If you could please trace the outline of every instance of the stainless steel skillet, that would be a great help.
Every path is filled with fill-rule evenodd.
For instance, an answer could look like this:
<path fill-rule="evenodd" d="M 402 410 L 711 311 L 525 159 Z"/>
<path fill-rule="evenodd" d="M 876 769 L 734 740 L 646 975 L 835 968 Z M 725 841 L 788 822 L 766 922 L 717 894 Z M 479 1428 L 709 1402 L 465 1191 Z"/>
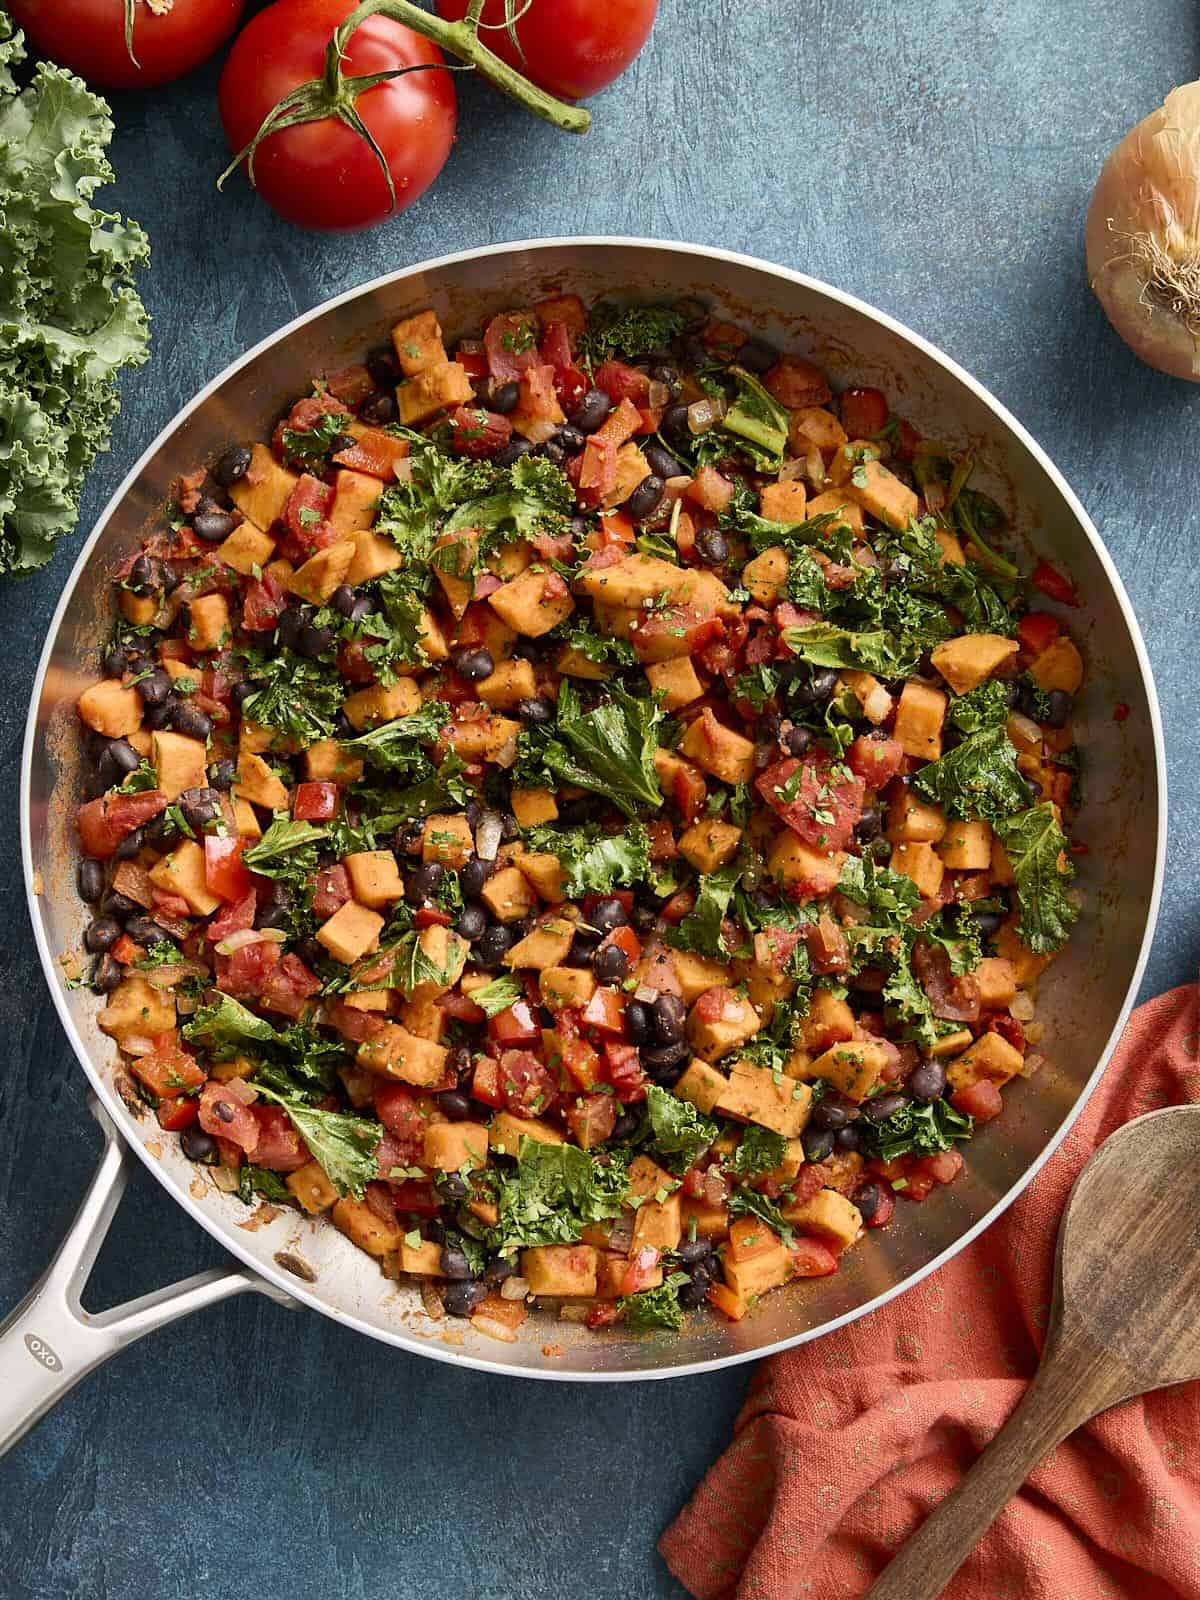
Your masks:
<path fill-rule="evenodd" d="M 984 388 L 926 341 L 850 296 L 796 273 L 728 252 L 642 240 L 580 239 L 524 242 L 462 253 L 403 270 L 334 299 L 274 334 L 218 376 L 150 446 L 116 493 L 81 552 L 49 630 L 32 697 L 22 771 L 22 839 L 34 934 L 59 1014 L 89 1083 L 108 1144 L 100 1172 L 55 1266 L 0 1330 L 0 1447 L 13 1441 L 79 1378 L 125 1343 L 193 1309 L 250 1288 L 310 1307 L 373 1337 L 436 1359 L 514 1375 L 578 1380 L 655 1379 L 741 1362 L 833 1331 L 919 1284 L 1009 1205 L 1061 1140 L 1107 1061 L 1141 974 L 1159 898 L 1165 838 L 1165 776 L 1158 710 L 1143 643 L 1125 591 L 1087 515 L 1045 454 Z M 1024 542 L 1070 567 L 1083 602 L 1070 621 L 1087 657 L 1089 674 L 1076 722 L 1088 763 L 1080 831 L 1091 849 L 1079 862 L 1084 911 L 1076 938 L 1041 986 L 1047 1068 L 1011 1093 L 1005 1115 L 976 1138 L 965 1176 L 927 1205 L 902 1207 L 896 1223 L 850 1256 L 836 1277 L 797 1283 L 770 1296 L 740 1325 L 698 1316 L 677 1336 L 596 1335 L 534 1315 L 515 1344 L 494 1343 L 461 1323 L 429 1320 L 415 1291 L 395 1286 L 334 1230 L 286 1213 L 251 1233 L 242 1204 L 218 1192 L 122 1090 L 112 1048 L 95 1026 L 96 997 L 65 985 L 59 956 L 77 946 L 85 912 L 75 894 L 73 817 L 82 778 L 74 698 L 92 673 L 109 624 L 108 579 L 167 497 L 173 479 L 234 441 L 268 436 L 280 410 L 308 386 L 312 372 L 354 359 L 402 315 L 432 304 L 450 335 L 473 331 L 489 314 L 562 290 L 650 298 L 703 294 L 733 318 L 812 356 L 838 383 L 876 383 L 924 433 L 976 451 L 980 483 L 1007 507 Z M 210 1273 L 94 1319 L 80 1313 L 77 1295 L 116 1202 L 130 1150 L 148 1165 L 172 1196 L 243 1265 Z"/>

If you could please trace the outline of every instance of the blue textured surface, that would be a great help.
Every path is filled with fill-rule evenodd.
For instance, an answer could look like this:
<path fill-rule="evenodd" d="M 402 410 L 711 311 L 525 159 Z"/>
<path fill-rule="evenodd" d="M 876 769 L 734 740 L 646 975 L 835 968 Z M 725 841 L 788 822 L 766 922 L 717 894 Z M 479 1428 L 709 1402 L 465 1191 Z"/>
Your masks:
<path fill-rule="evenodd" d="M 1173 760 L 1168 892 L 1145 993 L 1185 980 L 1196 967 L 1195 631 L 1200 603 L 1194 504 L 1197 393 L 1139 367 L 1110 333 L 1082 281 L 1081 218 L 1103 154 L 1175 83 L 1196 75 L 1200 22 L 1190 0 L 1011 0 L 1003 6 L 943 0 L 665 0 L 655 37 L 627 79 L 594 102 L 595 129 L 583 144 L 554 133 L 477 84 L 461 81 L 461 138 L 437 187 L 396 224 L 351 240 L 304 236 L 276 222 L 239 183 L 219 198 L 211 184 L 225 157 L 207 69 L 183 87 L 116 103 L 118 185 L 103 198 L 148 226 L 156 258 L 143 290 L 156 323 L 153 362 L 129 383 L 112 451 L 91 476 L 85 527 L 129 464 L 190 393 L 248 345 L 294 314 L 372 275 L 450 249 L 529 235 L 626 232 L 718 243 L 799 267 L 864 296 L 930 336 L 988 384 L 1048 448 L 1096 519 L 1131 591 L 1154 660 Z M 725 1438 L 746 1380 L 743 1371 L 644 1387 L 561 1388 L 460 1373 L 361 1340 L 323 1320 L 244 1300 L 147 1341 L 78 1390 L 1 1466 L 0 1590 L 12 1600 L 138 1600 L 147 1594 L 227 1600 L 283 1591 L 300 1600 L 533 1600 L 534 1596 L 681 1595 L 652 1551 L 657 1535 Z M 0 1029 L 7 1051 L 0 1106 L 0 1306 L 14 1302 L 42 1268 L 83 1189 L 99 1144 L 26 936 L 16 823 L 16 778 L 23 713 L 46 621 L 70 562 L 67 549 L 33 583 L 0 589 L 0 743 L 6 776 L 0 806 Z M 219 1261 L 222 1253 L 139 1171 L 96 1275 L 91 1302 L 103 1305 Z"/>

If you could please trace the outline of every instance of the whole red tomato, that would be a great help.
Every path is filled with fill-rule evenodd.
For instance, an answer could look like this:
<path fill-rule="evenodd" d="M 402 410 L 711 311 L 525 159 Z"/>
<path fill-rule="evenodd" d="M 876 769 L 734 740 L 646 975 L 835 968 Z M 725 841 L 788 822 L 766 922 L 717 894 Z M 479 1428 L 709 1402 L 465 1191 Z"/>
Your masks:
<path fill-rule="evenodd" d="M 135 61 L 129 57 L 125 33 L 125 0 L 10 0 L 7 8 L 34 51 L 74 71 L 91 84 L 111 89 L 150 87 L 174 81 L 204 62 L 232 32 L 241 15 L 244 0 L 180 0 L 159 15 L 144 4 L 135 5 L 132 38 Z"/>
<path fill-rule="evenodd" d="M 284 218 L 302 226 L 334 231 L 356 230 L 380 222 L 394 213 L 387 183 L 369 142 L 336 118 L 328 117 L 272 133 L 256 147 L 253 176 L 260 195 Z M 219 109 L 227 140 L 234 153 L 248 145 L 273 107 L 294 87 L 322 76 L 326 49 L 334 30 L 353 7 L 350 0 L 276 0 L 242 29 L 228 58 L 219 84 Z M 413 203 L 442 170 L 456 131 L 456 94 L 449 71 L 420 70 L 368 89 L 355 102 L 358 112 L 382 151 L 396 192 L 395 212 Z M 346 78 L 408 66 L 439 67 L 445 59 L 433 42 L 379 15 L 368 19 L 351 36 L 341 65 Z"/>
<path fill-rule="evenodd" d="M 505 26 L 505 0 L 484 0 L 481 37 L 493 52 L 548 93 L 568 99 L 581 99 L 600 91 L 624 72 L 638 54 L 649 35 L 658 9 L 658 0 L 533 0 L 514 26 L 522 51 L 516 50 Z M 447 20 L 460 21 L 467 12 L 469 0 L 437 0 L 438 13 Z"/>

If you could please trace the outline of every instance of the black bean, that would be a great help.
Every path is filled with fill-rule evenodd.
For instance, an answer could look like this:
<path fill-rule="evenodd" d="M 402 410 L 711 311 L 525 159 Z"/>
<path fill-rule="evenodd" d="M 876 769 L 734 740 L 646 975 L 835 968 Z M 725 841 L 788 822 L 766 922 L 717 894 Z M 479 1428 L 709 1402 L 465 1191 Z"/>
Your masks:
<path fill-rule="evenodd" d="M 619 946 L 610 944 L 600 947 L 593 960 L 593 972 L 598 982 L 604 985 L 616 985 L 622 983 L 628 975 L 629 969 L 628 957 Z"/>
<path fill-rule="evenodd" d="M 294 947 L 294 953 L 301 962 L 314 972 L 318 971 L 326 955 L 324 948 L 315 937 L 307 936 L 298 940 Z"/>
<path fill-rule="evenodd" d="M 945 1089 L 947 1080 L 946 1070 L 942 1063 L 935 1059 L 922 1060 L 907 1081 L 907 1088 L 912 1097 L 923 1103 L 929 1103 L 939 1098 Z"/>
<path fill-rule="evenodd" d="M 678 996 L 664 993 L 659 995 L 653 1005 L 653 1025 L 656 1038 L 662 1045 L 673 1045 L 683 1038 L 686 1020 L 686 1007 L 684 1001 Z"/>
<path fill-rule="evenodd" d="M 159 705 L 169 696 L 172 690 L 172 679 L 165 669 L 158 667 L 139 680 L 135 686 L 144 706 Z"/>
<path fill-rule="evenodd" d="M 516 1274 L 518 1270 L 518 1265 L 516 1259 L 510 1256 L 495 1256 L 486 1265 L 484 1276 L 486 1282 L 494 1286 L 498 1285 Z"/>
<path fill-rule="evenodd" d="M 648 1043 L 651 1037 L 652 1015 L 648 1006 L 639 1000 L 630 1000 L 625 1007 L 625 1030 L 631 1042 L 635 1045 L 642 1045 Z"/>
<path fill-rule="evenodd" d="M 85 903 L 94 904 L 99 901 L 104 891 L 105 879 L 104 868 L 100 862 L 91 858 L 85 858 L 80 861 L 77 871 L 77 889 L 80 897 Z"/>
<path fill-rule="evenodd" d="M 702 560 L 713 566 L 723 565 L 729 558 L 729 545 L 726 536 L 719 528 L 714 527 L 701 530 L 696 539 L 696 549 Z"/>
<path fill-rule="evenodd" d="M 83 941 L 86 949 L 92 953 L 99 954 L 109 951 L 122 935 L 121 925 L 114 917 L 102 915 L 91 922 L 85 931 Z"/>
<path fill-rule="evenodd" d="M 466 1199 L 470 1193 L 470 1187 L 464 1178 L 457 1172 L 442 1172 L 435 1178 L 433 1188 L 440 1198 L 451 1203 L 459 1203 Z"/>
<path fill-rule="evenodd" d="M 444 1223 L 439 1219 L 434 1219 L 427 1223 L 425 1233 L 427 1238 L 440 1245 L 445 1243 L 446 1232 Z"/>
<path fill-rule="evenodd" d="M 460 870 L 459 880 L 462 893 L 467 900 L 474 900 L 478 898 L 487 882 L 494 872 L 496 867 L 495 861 L 485 860 L 476 855 L 472 855 Z"/>
<path fill-rule="evenodd" d="M 161 567 L 161 574 L 164 590 L 169 593 L 179 586 L 184 579 L 184 575 L 175 564 L 169 561 L 163 561 Z"/>
<path fill-rule="evenodd" d="M 177 841 L 178 831 L 172 818 L 165 811 L 149 821 L 143 829 L 144 842 L 147 847 L 157 850 L 167 849 Z"/>
<path fill-rule="evenodd" d="M 114 917 L 119 921 L 123 922 L 132 915 L 136 915 L 140 909 L 137 903 L 128 897 L 116 891 L 112 891 L 104 897 L 100 908 L 106 915 Z"/>
<path fill-rule="evenodd" d="M 469 1280 L 472 1276 L 471 1268 L 462 1249 L 452 1246 L 444 1246 L 441 1251 L 440 1266 L 445 1277 L 451 1280 Z"/>
<path fill-rule="evenodd" d="M 448 1315 L 460 1318 L 469 1317 L 474 1309 L 486 1298 L 487 1290 L 484 1284 L 469 1279 L 465 1280 L 450 1280 L 440 1286 L 439 1291 L 445 1309 Z"/>
<path fill-rule="evenodd" d="M 455 651 L 451 658 L 451 665 L 458 676 L 469 682 L 478 682 L 492 675 L 495 670 L 494 658 L 490 652 L 483 648 L 467 648 Z"/>
<path fill-rule="evenodd" d="M 371 348 L 366 357 L 367 370 L 373 381 L 381 388 L 392 387 L 399 383 L 403 375 L 401 364 L 393 346 L 388 343 Z"/>
<path fill-rule="evenodd" d="M 481 937 L 487 926 L 487 917 L 482 907 L 478 905 L 466 905 L 454 925 L 454 930 L 460 937 L 473 942 Z"/>
<path fill-rule="evenodd" d="M 973 914 L 982 937 L 993 937 L 1003 924 L 1004 918 L 999 912 L 989 911 L 981 911 Z"/>
<path fill-rule="evenodd" d="M 612 408 L 610 397 L 602 390 L 593 387 L 587 391 L 569 418 L 571 425 L 585 435 L 593 434 L 601 427 Z"/>
<path fill-rule="evenodd" d="M 811 1117 L 811 1125 L 821 1129 L 835 1132 L 847 1126 L 850 1120 L 850 1114 L 847 1108 L 834 1101 L 823 1099 L 814 1106 Z"/>
<path fill-rule="evenodd" d="M 469 1046 L 465 1044 L 460 1044 L 450 1049 L 447 1059 L 447 1070 L 455 1075 L 456 1079 L 461 1082 L 464 1077 L 470 1072 L 472 1064 L 472 1052 Z"/>
<path fill-rule="evenodd" d="M 507 415 L 517 408 L 520 397 L 520 391 L 519 382 L 511 381 L 497 386 L 491 390 L 490 409 L 501 415 Z"/>
<path fill-rule="evenodd" d="M 579 927 L 573 936 L 566 960 L 567 965 L 575 967 L 590 967 L 599 942 L 599 936 L 587 927 Z"/>
<path fill-rule="evenodd" d="M 611 1137 L 614 1141 L 623 1142 L 631 1138 L 638 1128 L 640 1119 L 635 1113 L 626 1111 L 619 1116 L 614 1125 Z"/>
<path fill-rule="evenodd" d="M 653 515 L 661 503 L 665 489 L 664 481 L 653 473 L 641 480 L 626 501 L 624 508 L 634 521 L 641 521 Z"/>
<path fill-rule="evenodd" d="M 196 536 L 204 542 L 215 544 L 222 543 L 233 531 L 235 523 L 231 515 L 222 511 L 197 512 L 192 519 L 191 527 Z"/>
<path fill-rule="evenodd" d="M 92 969 L 90 984 L 94 992 L 104 995 L 112 994 L 120 985 L 124 978 L 124 969 L 109 953 L 102 954 Z"/>
<path fill-rule="evenodd" d="M 800 688 L 797 697 L 802 704 L 821 705 L 826 704 L 832 696 L 837 686 L 837 673 L 831 669 L 819 669 L 813 673 L 810 683 Z"/>
<path fill-rule="evenodd" d="M 270 929 L 286 931 L 290 923 L 290 906 L 273 898 L 266 901 L 255 910 L 254 926 L 258 929 Z"/>
<path fill-rule="evenodd" d="M 99 778 L 106 789 L 118 784 L 140 765 L 140 757 L 130 744 L 123 739 L 112 739 L 102 752 L 97 769 Z"/>
<path fill-rule="evenodd" d="M 737 364 L 752 374 L 760 375 L 770 370 L 778 360 L 777 352 L 768 344 L 760 338 L 754 337 L 741 346 L 737 356 Z"/>
<path fill-rule="evenodd" d="M 416 867 L 408 876 L 406 897 L 410 904 L 421 905 L 435 896 L 445 877 L 445 869 L 439 862 L 428 862 Z"/>
<path fill-rule="evenodd" d="M 1049 692 L 1047 699 L 1047 708 L 1044 720 L 1045 724 L 1053 729 L 1064 729 L 1072 714 L 1073 704 L 1072 696 L 1059 688 Z"/>
<path fill-rule="evenodd" d="M 166 940 L 168 936 L 162 927 L 150 917 L 145 915 L 138 915 L 128 919 L 125 925 L 125 932 L 134 943 L 147 947 Z"/>
<path fill-rule="evenodd" d="M 884 1122 L 907 1104 L 905 1097 L 897 1093 L 886 1093 L 866 1102 L 862 1110 L 869 1121 L 876 1123 Z"/>
<path fill-rule="evenodd" d="M 783 745 L 789 755 L 796 757 L 804 756 L 812 743 L 813 735 L 810 729 L 794 723 L 783 736 Z"/>
<path fill-rule="evenodd" d="M 567 451 L 560 441 L 555 438 L 551 438 L 536 448 L 534 453 L 543 456 L 554 465 L 561 468 L 565 463 L 567 456 Z"/>
<path fill-rule="evenodd" d="M 660 445 L 652 444 L 646 446 L 643 452 L 647 463 L 654 475 L 663 480 L 681 476 L 691 476 L 679 461 L 667 450 Z"/>
<path fill-rule="evenodd" d="M 334 647 L 335 635 L 332 628 L 311 623 L 307 623 L 300 629 L 295 646 L 297 653 L 306 659 L 315 660 L 330 651 Z"/>
<path fill-rule="evenodd" d="M 668 407 L 661 418 L 660 433 L 670 446 L 684 452 L 688 451 L 693 441 L 688 418 L 688 407 L 685 403 L 679 402 Z"/>
<path fill-rule="evenodd" d="M 611 897 L 596 902 L 587 918 L 589 925 L 603 934 L 628 924 L 629 917 L 621 900 Z"/>
<path fill-rule="evenodd" d="M 227 448 L 212 467 L 211 474 L 214 480 L 223 488 L 228 488 L 244 478 L 252 459 L 252 451 L 250 447 L 238 444 Z"/>
<path fill-rule="evenodd" d="M 852 1125 L 838 1131 L 835 1135 L 835 1146 L 837 1150 L 845 1152 L 853 1152 L 859 1149 L 861 1141 L 858 1129 Z"/>
<path fill-rule="evenodd" d="M 856 838 L 862 843 L 867 843 L 879 837 L 882 827 L 882 817 L 880 811 L 877 807 L 865 807 L 855 827 Z"/>
<path fill-rule="evenodd" d="M 377 390 L 368 395 L 359 407 L 358 414 L 362 421 L 371 425 L 384 426 L 394 421 L 397 413 L 396 402 L 392 395 L 382 390 Z"/>
<path fill-rule="evenodd" d="M 260 685 L 251 679 L 240 679 L 230 688 L 230 697 L 234 707 L 240 711 L 247 700 L 258 691 Z"/>
<path fill-rule="evenodd" d="M 806 1160 L 811 1163 L 818 1163 L 824 1161 L 834 1152 L 835 1137 L 832 1131 L 815 1127 L 811 1123 L 802 1133 L 802 1145 Z"/>
<path fill-rule="evenodd" d="M 163 731 L 169 727 L 179 703 L 179 697 L 172 693 L 160 702 L 145 706 L 143 726 L 151 731 Z"/>
<path fill-rule="evenodd" d="M 493 459 L 495 464 L 502 468 L 510 467 L 518 460 L 532 452 L 533 447 L 529 440 L 521 437 L 514 437 Z"/>
<path fill-rule="evenodd" d="M 678 400 L 681 392 L 681 383 L 679 370 L 667 360 L 655 361 L 653 352 L 650 357 L 653 363 L 650 370 L 650 377 L 652 381 L 663 384 L 668 390 L 672 401 Z"/>
<path fill-rule="evenodd" d="M 485 970 L 489 970 L 498 967 L 514 942 L 512 933 L 505 924 L 495 923 L 488 927 L 473 949 L 473 959 L 476 965 Z"/>
<path fill-rule="evenodd" d="M 221 798 L 217 790 L 204 786 L 184 790 L 177 799 L 183 817 L 194 832 L 199 833 L 209 824 L 222 815 Z"/>
<path fill-rule="evenodd" d="M 561 802 L 559 808 L 560 820 L 564 825 L 573 827 L 597 820 L 608 808 L 604 798 L 593 795 L 585 795 Z"/>
<path fill-rule="evenodd" d="M 143 553 L 134 560 L 126 581 L 126 588 L 138 597 L 146 597 L 157 591 L 161 586 L 161 569 L 159 563 L 153 558 Z"/>
<path fill-rule="evenodd" d="M 355 589 L 350 584 L 342 584 L 332 592 L 327 603 L 343 616 L 349 617 L 357 598 Z"/>
<path fill-rule="evenodd" d="M 883 1199 L 883 1192 L 880 1186 L 873 1182 L 868 1182 L 860 1187 L 853 1196 L 853 1202 L 866 1222 L 875 1216 Z"/>
<path fill-rule="evenodd" d="M 658 919 L 658 912 L 654 907 L 639 903 L 635 905 L 632 915 L 632 922 L 635 929 L 640 933 L 649 933 L 655 926 Z"/>
<path fill-rule="evenodd" d="M 278 617 L 275 630 L 276 642 L 281 646 L 288 648 L 295 648 L 299 636 L 307 621 L 307 613 L 299 606 L 292 605 L 285 608 Z"/>
<path fill-rule="evenodd" d="M 218 1160 L 218 1147 L 213 1136 L 197 1125 L 184 1129 L 180 1136 L 180 1147 L 185 1157 L 194 1162 L 209 1164 L 216 1164 Z"/>
<path fill-rule="evenodd" d="M 560 428 L 555 436 L 556 440 L 568 454 L 576 453 L 584 448 L 585 438 L 581 431 L 568 423 Z"/>
<path fill-rule="evenodd" d="M 196 705 L 186 700 L 181 700 L 173 710 L 171 721 L 172 729 L 182 735 L 200 740 L 207 741 L 212 733 L 212 722 L 209 716 Z"/>
<path fill-rule="evenodd" d="M 216 1101 L 212 1107 L 216 1115 L 224 1124 L 231 1124 L 235 1119 L 235 1113 L 233 1107 L 224 1101 Z"/>
<path fill-rule="evenodd" d="M 677 1252 L 681 1261 L 690 1266 L 694 1265 L 710 1256 L 714 1249 L 712 1240 L 698 1236 L 696 1239 L 682 1242 L 679 1246 Z"/>
<path fill-rule="evenodd" d="M 682 1040 L 642 1050 L 641 1055 L 642 1065 L 652 1077 L 659 1078 L 662 1071 L 683 1064 L 691 1054 L 687 1041 Z"/>
<path fill-rule="evenodd" d="M 120 646 L 113 646 L 103 657 L 103 670 L 108 677 L 120 678 L 128 670 L 130 663 L 125 649 Z"/>
<path fill-rule="evenodd" d="M 759 743 L 755 745 L 753 758 L 755 771 L 760 774 L 777 760 L 778 751 L 775 742 Z"/>
<path fill-rule="evenodd" d="M 208 777 L 210 786 L 221 792 L 226 792 L 231 788 L 236 776 L 236 762 L 231 758 L 223 758 L 208 767 Z"/>
<path fill-rule="evenodd" d="M 446 1090 L 433 1096 L 434 1102 L 440 1111 L 451 1121 L 460 1121 L 468 1119 L 471 1115 L 471 1104 L 467 1095 L 458 1090 Z"/>
<path fill-rule="evenodd" d="M 518 717 L 525 726 L 535 727 L 547 725 L 554 720 L 555 712 L 553 703 L 546 698 L 534 697 L 519 701 L 516 708 Z"/>

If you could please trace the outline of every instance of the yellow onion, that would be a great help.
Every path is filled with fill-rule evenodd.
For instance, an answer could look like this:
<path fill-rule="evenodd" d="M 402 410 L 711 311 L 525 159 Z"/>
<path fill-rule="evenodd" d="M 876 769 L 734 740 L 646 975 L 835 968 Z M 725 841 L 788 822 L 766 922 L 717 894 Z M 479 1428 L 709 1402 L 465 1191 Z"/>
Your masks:
<path fill-rule="evenodd" d="M 1089 281 L 1115 330 L 1142 360 L 1165 373 L 1200 382 L 1200 81 L 1174 89 L 1161 106 L 1133 128 L 1111 153 L 1102 169 L 1089 209 L 1086 238 Z"/>

